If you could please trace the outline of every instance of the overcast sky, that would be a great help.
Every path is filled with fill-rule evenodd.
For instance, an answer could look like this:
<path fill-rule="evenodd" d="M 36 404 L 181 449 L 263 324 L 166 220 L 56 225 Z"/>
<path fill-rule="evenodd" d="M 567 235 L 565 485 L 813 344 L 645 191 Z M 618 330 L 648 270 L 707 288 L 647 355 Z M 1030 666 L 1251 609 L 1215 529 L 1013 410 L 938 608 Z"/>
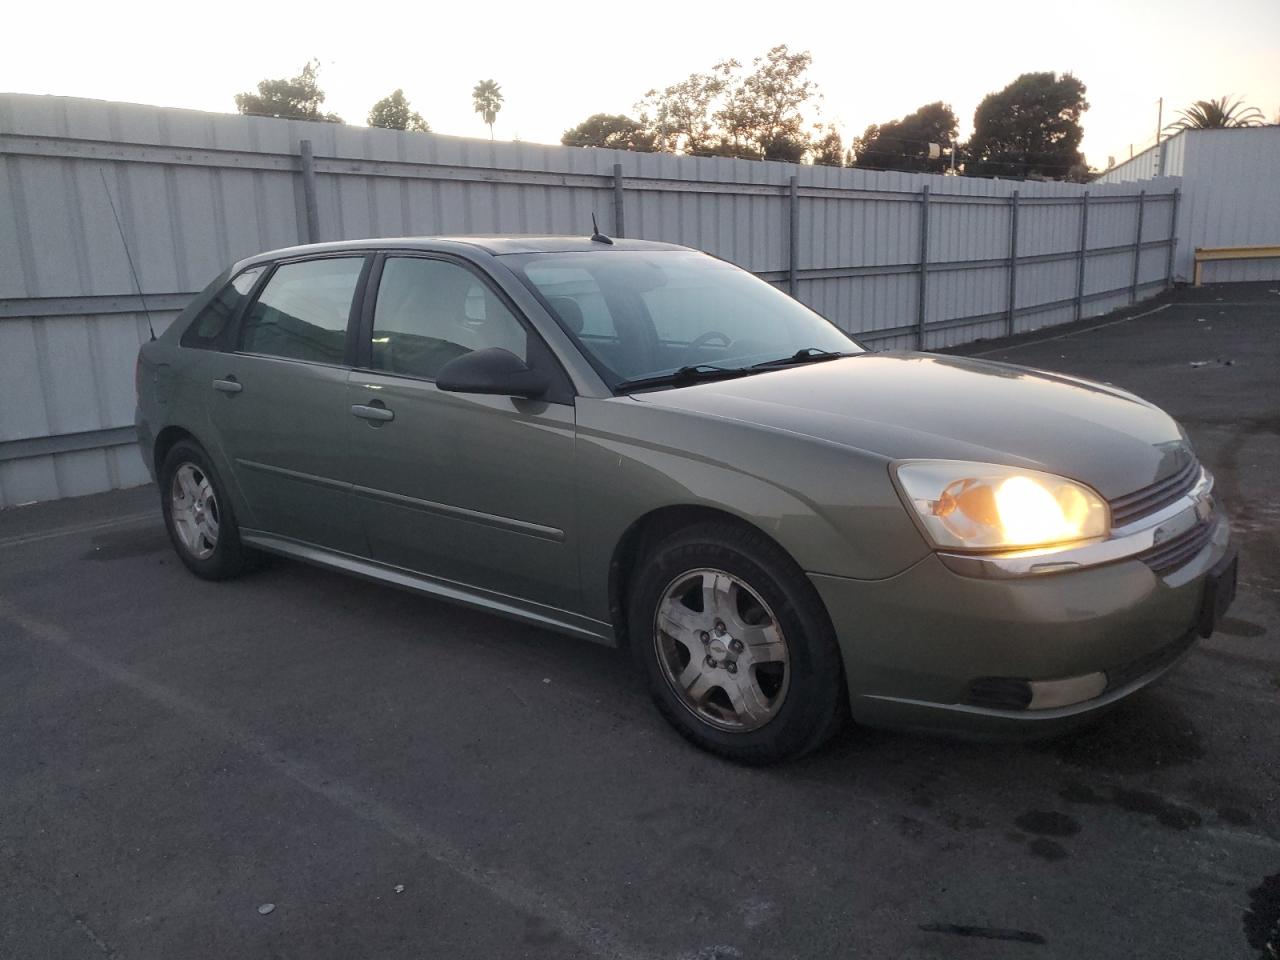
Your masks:
<path fill-rule="evenodd" d="M 1280 114 L 1280 0 L 1078 0 L 1068 3 L 948 2 L 822 3 L 568 2 L 265 3 L 230 0 L 219 4 L 111 2 L 11 4 L 5 15 L 5 48 L 0 57 L 0 91 L 59 94 L 233 112 L 233 95 L 265 77 L 294 76 L 309 57 L 319 57 L 327 107 L 352 123 L 364 123 L 371 103 L 400 86 L 437 133 L 487 137 L 487 130 L 471 109 L 470 90 L 477 80 L 493 77 L 507 97 L 496 127 L 498 137 L 554 144 L 563 130 L 595 112 L 630 112 L 640 96 L 730 56 L 746 62 L 779 42 L 813 54 L 812 74 L 823 94 L 818 119 L 839 125 L 846 138 L 939 98 L 953 106 L 966 136 L 978 101 L 1026 70 L 1071 71 L 1086 82 L 1091 109 L 1084 115 L 1084 150 L 1095 167 L 1154 141 L 1157 97 L 1165 97 L 1165 123 L 1192 100 L 1234 94 L 1261 108 L 1271 122 Z"/>

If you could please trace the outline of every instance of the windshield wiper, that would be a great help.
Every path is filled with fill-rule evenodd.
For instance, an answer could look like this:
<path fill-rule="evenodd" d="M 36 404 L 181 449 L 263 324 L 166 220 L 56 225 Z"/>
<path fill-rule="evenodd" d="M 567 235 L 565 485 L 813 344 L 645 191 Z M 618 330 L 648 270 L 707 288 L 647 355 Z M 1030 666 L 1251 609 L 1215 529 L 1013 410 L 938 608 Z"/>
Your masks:
<path fill-rule="evenodd" d="M 619 392 L 652 386 L 679 385 L 742 376 L 749 372 L 749 368 L 741 367 L 721 367 L 708 364 L 685 365 L 673 372 L 624 380 L 615 385 L 614 389 Z"/>
<path fill-rule="evenodd" d="M 836 351 L 829 351 L 813 347 L 805 347 L 786 357 L 778 358 L 757 363 L 751 365 L 751 369 L 757 369 L 829 360 L 856 355 L 855 354 Z"/>

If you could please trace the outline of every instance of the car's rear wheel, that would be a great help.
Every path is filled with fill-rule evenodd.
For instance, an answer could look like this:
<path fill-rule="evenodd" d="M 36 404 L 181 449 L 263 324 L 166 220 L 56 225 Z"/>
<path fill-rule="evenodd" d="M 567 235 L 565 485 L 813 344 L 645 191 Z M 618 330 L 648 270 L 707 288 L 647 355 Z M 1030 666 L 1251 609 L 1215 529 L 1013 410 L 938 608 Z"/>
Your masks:
<path fill-rule="evenodd" d="M 752 528 L 726 522 L 709 522 L 681 531 L 659 543 L 643 561 L 629 598 L 629 631 L 632 649 L 660 712 L 689 740 L 724 757 L 747 762 L 772 762 L 806 753 L 823 743 L 845 718 L 847 708 L 842 663 L 834 633 L 818 596 L 794 562 L 777 545 Z"/>
<path fill-rule="evenodd" d="M 159 472 L 159 482 L 164 519 L 171 540 L 180 558 L 190 571 L 205 579 L 218 580 L 236 576 L 244 568 L 245 556 L 232 508 L 224 488 L 205 451 L 193 441 L 183 440 L 175 444 L 167 453 Z"/>

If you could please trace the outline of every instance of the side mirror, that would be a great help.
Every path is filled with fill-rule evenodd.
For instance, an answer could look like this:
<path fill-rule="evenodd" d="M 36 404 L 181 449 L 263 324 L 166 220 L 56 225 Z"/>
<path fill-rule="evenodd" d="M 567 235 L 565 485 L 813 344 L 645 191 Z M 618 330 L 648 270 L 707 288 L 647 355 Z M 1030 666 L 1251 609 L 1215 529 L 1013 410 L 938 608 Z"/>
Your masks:
<path fill-rule="evenodd" d="M 448 392 L 471 393 L 511 396 L 534 400 L 546 393 L 550 387 L 550 381 L 546 374 L 530 368 L 519 357 L 502 348 L 488 348 L 467 353 L 448 362 L 440 370 L 436 379 L 436 388 Z"/>

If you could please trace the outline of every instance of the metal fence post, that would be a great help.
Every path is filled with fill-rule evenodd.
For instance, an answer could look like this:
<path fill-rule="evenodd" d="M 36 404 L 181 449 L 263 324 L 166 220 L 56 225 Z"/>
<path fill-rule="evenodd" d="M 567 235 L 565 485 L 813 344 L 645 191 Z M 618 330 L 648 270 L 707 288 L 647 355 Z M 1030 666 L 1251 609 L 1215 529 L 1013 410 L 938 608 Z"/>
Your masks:
<path fill-rule="evenodd" d="M 794 298 L 798 298 L 798 281 L 799 209 L 798 176 L 792 175 L 789 180 L 789 262 L 788 281 L 789 293 Z"/>
<path fill-rule="evenodd" d="M 1019 199 L 1019 191 L 1015 188 L 1010 197 L 1010 235 L 1008 281 L 1007 310 L 1007 334 L 1012 336 L 1015 330 L 1017 249 L 1018 239 Z"/>
<path fill-rule="evenodd" d="M 307 230 L 307 242 L 312 243 L 319 242 L 321 238 L 320 234 L 315 170 L 314 166 L 313 145 L 311 139 L 303 139 L 299 142 L 305 219 Z"/>
<path fill-rule="evenodd" d="M 1172 207 L 1170 219 L 1168 251 L 1167 252 L 1166 281 L 1166 289 L 1172 288 L 1174 280 L 1174 264 L 1177 245 L 1177 228 L 1180 199 L 1180 188 L 1175 188 L 1173 192 Z"/>
<path fill-rule="evenodd" d="M 921 188 L 920 252 L 918 306 L 917 337 L 917 349 L 923 350 L 925 346 L 927 315 L 927 285 L 929 206 L 930 188 L 927 184 Z"/>
<path fill-rule="evenodd" d="M 1085 191 L 1082 196 L 1081 209 L 1080 242 L 1078 258 L 1077 287 L 1075 301 L 1074 319 L 1078 321 L 1082 318 L 1087 252 L 1088 228 L 1089 192 Z"/>
<path fill-rule="evenodd" d="M 1140 265 L 1141 260 L 1145 196 L 1146 190 L 1141 190 L 1138 196 L 1136 236 L 1135 234 L 1130 303 L 1136 302 L 1139 283 Z"/>
<path fill-rule="evenodd" d="M 613 167 L 614 232 L 615 236 L 621 238 L 625 237 L 623 180 L 622 163 L 615 163 Z"/>

